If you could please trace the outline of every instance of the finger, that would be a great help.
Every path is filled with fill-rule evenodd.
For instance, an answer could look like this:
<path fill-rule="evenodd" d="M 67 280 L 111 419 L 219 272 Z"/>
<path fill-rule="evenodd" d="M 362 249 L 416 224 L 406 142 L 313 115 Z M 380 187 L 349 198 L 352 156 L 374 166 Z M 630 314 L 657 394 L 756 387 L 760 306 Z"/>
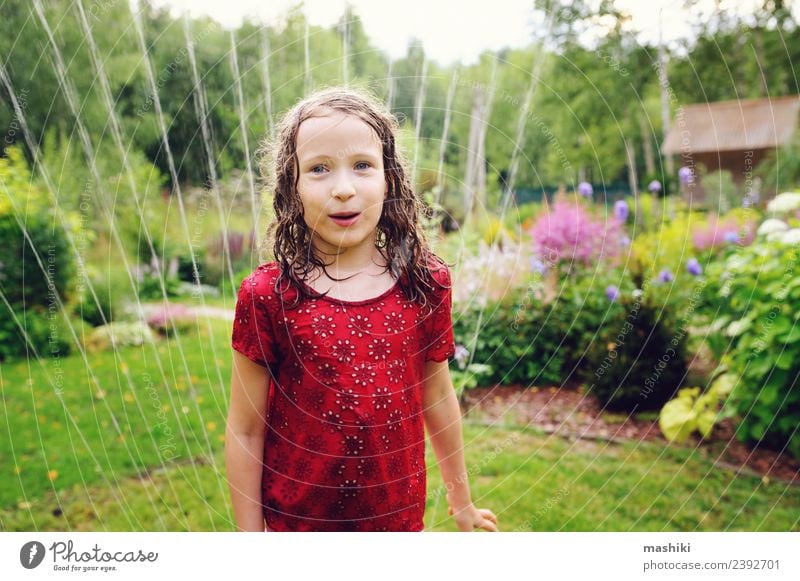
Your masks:
<path fill-rule="evenodd" d="M 479 511 L 482 515 L 485 518 L 497 524 L 497 519 L 496 515 L 490 510 L 488 509 L 479 509 Z"/>
<path fill-rule="evenodd" d="M 480 528 L 490 532 L 499 532 L 497 527 L 495 523 L 487 519 L 484 519 L 480 525 Z"/>

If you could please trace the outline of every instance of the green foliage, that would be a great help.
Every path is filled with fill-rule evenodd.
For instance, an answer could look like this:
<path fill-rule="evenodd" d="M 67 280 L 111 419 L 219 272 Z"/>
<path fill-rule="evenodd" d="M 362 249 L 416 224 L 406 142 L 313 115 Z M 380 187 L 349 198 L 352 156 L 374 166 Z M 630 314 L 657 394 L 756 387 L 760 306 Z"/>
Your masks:
<path fill-rule="evenodd" d="M 707 209 L 723 214 L 741 206 L 741 202 L 743 195 L 740 191 L 740 187 L 733 181 L 733 177 L 730 171 L 724 170 L 718 170 L 710 172 L 701 172 L 701 176 L 700 181 L 705 195 L 704 204 Z"/>
<path fill-rule="evenodd" d="M 500 303 L 493 303 L 482 309 L 476 306 L 470 308 L 454 320 L 454 334 L 457 342 L 466 346 L 474 362 L 490 365 L 493 372 L 487 378 L 492 382 L 510 384 L 517 383 L 525 385 L 559 383 L 564 359 L 559 350 L 563 329 L 551 324 L 546 324 L 548 309 L 537 302 L 526 302 L 521 296 L 516 302 L 511 297 Z"/>
<path fill-rule="evenodd" d="M 0 359 L 25 356 L 31 347 L 31 353 L 61 355 L 69 352 L 69 341 L 61 309 L 74 294 L 75 261 L 67 236 L 75 233 L 73 222 L 51 209 L 44 191 L 33 181 L 20 150 L 12 147 L 7 150 L 8 157 L 0 160 L 0 248 L 4 249 L 0 269 L 0 293 L 6 306 L 0 307 L 4 311 L 2 327 L 0 331 Z M 67 233 L 61 226 L 59 217 L 66 222 Z M 15 319 L 23 326 L 21 330 Z"/>
<path fill-rule="evenodd" d="M 739 380 L 731 396 L 733 407 L 741 418 L 736 434 L 744 441 L 761 442 L 777 449 L 787 448 L 795 457 L 800 457 L 800 434 L 796 429 L 800 422 L 800 308 L 800 271 L 797 245 L 784 242 L 778 237 L 771 241 L 759 236 L 751 246 L 741 248 L 723 262 L 709 269 L 710 283 L 706 290 L 707 311 L 711 319 L 710 332 L 717 339 L 710 342 L 711 347 Z"/>
<path fill-rule="evenodd" d="M 660 271 L 666 268 L 679 278 L 686 276 L 686 261 L 697 256 L 692 239 L 692 230 L 705 221 L 703 215 L 697 212 L 676 212 L 672 215 L 667 212 L 658 212 L 652 208 L 657 202 L 649 201 L 644 205 L 647 229 L 636 237 L 631 245 L 630 260 L 628 264 L 634 277 L 644 281 L 656 277 Z"/>
<path fill-rule="evenodd" d="M 72 349 L 72 338 L 69 331 L 69 324 L 58 310 L 49 311 L 42 307 L 38 306 L 29 309 L 9 312 L 6 308 L 0 320 L 0 361 L 16 358 L 53 357 L 62 357 L 68 355 Z"/>
<path fill-rule="evenodd" d="M 685 360 L 686 342 L 686 330 L 677 318 L 673 307 L 653 299 L 650 292 L 636 299 L 623 295 L 619 300 L 623 308 L 613 312 L 588 351 L 583 374 L 591 390 L 599 399 L 602 406 L 610 410 L 631 412 L 658 410 L 677 392 L 687 372 Z"/>
<path fill-rule="evenodd" d="M 155 341 L 155 337 L 149 326 L 145 323 L 140 321 L 133 322 L 116 322 L 94 328 L 85 340 L 84 345 L 88 351 L 95 352 L 123 347 L 138 346 Z"/>
<path fill-rule="evenodd" d="M 465 390 L 471 389 L 487 383 L 487 379 L 491 377 L 493 373 L 492 367 L 489 365 L 477 363 L 466 365 L 464 369 L 450 369 L 450 373 L 457 397 L 460 398 Z"/>
<path fill-rule="evenodd" d="M 800 137 L 796 136 L 782 148 L 771 149 L 764 159 L 756 166 L 754 174 L 761 179 L 764 191 L 782 192 L 793 187 L 800 182 Z"/>
<path fill-rule="evenodd" d="M 66 302 L 72 292 L 75 264 L 67 235 L 75 233 L 71 225 L 67 222 L 68 233 L 64 231 L 58 221 L 58 217 L 48 204 L 46 194 L 32 179 L 20 150 L 16 148 L 8 148 L 8 158 L 0 160 L 0 246 L 3 250 L 3 260 L 0 269 L 0 290 L 13 308 L 36 305 L 48 307 L 56 295 Z"/>
<path fill-rule="evenodd" d="M 492 366 L 488 380 L 497 383 L 515 383 L 524 385 L 561 384 L 570 379 L 581 366 L 584 356 L 613 313 L 621 311 L 621 306 L 606 299 L 604 289 L 609 278 L 575 277 L 558 290 L 557 296 L 548 302 L 544 298 L 542 281 L 533 280 L 528 288 L 508 294 L 502 301 L 488 303 L 484 309 L 474 305 L 454 319 L 454 331 L 457 343 L 465 345 L 472 355 L 472 361 Z"/>
<path fill-rule="evenodd" d="M 181 282 L 178 278 L 172 277 L 161 277 L 151 274 L 146 274 L 139 284 L 138 293 L 139 300 L 144 301 L 149 301 L 162 300 L 166 297 L 173 298 L 180 295 L 180 288 Z M 164 287 L 162 290 L 162 282 Z"/>
<path fill-rule="evenodd" d="M 110 268 L 104 272 L 90 266 L 89 284 L 82 284 L 79 288 L 79 295 L 74 308 L 75 314 L 88 323 L 95 327 L 118 321 L 125 317 L 124 306 L 134 298 L 134 293 L 126 273 L 117 269 Z"/>
<path fill-rule="evenodd" d="M 683 442 L 696 430 L 704 439 L 709 436 L 714 426 L 722 416 L 720 408 L 725 402 L 733 387 L 734 379 L 728 375 L 722 375 L 714 381 L 708 390 L 701 394 L 700 387 L 685 388 L 680 390 L 677 397 L 669 401 L 662 409 L 659 416 L 659 426 L 663 434 L 671 441 Z"/>

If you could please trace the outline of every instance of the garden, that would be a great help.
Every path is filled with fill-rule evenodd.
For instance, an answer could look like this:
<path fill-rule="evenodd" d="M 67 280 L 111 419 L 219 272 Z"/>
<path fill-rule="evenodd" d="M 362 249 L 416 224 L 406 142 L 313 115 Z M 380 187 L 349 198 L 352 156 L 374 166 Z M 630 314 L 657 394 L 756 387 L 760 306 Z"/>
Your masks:
<path fill-rule="evenodd" d="M 770 17 L 780 17 L 792 36 L 798 31 L 790 15 L 756 12 L 757 24 L 722 14 L 718 27 L 671 52 L 669 93 L 658 77 L 656 47 L 637 45 L 618 26 L 602 38 L 602 51 L 579 44 L 579 22 L 595 22 L 559 4 L 560 34 L 522 49 L 486 52 L 472 66 L 439 66 L 414 42 L 404 57 L 390 61 L 374 46 L 351 8 L 334 28 L 311 26 L 300 8 L 289 13 L 282 27 L 268 28 L 247 21 L 232 33 L 206 18 L 180 20 L 146 3 L 139 16 L 123 6 L 85 16 L 64 1 L 45 8 L 24 8 L 0 25 L 8 65 L 0 63 L 0 121 L 7 130 L 0 163 L 0 531 L 226 531 L 234 529 L 223 456 L 231 372 L 231 327 L 239 283 L 259 264 L 272 259 L 263 234 L 274 216 L 272 194 L 259 175 L 262 147 L 277 115 L 315 87 L 352 82 L 383 97 L 397 117 L 413 183 L 426 208 L 424 232 L 453 275 L 453 328 L 457 347 L 449 369 L 463 414 L 465 454 L 474 500 L 494 510 L 506 531 L 800 531 L 800 148 L 796 139 L 764 153 L 745 182 L 733 172 L 658 151 L 684 103 L 798 93 L 785 73 L 738 93 L 759 62 L 739 53 L 743 78 L 723 83 L 711 46 L 735 52 L 741 31 L 756 36 L 782 72 L 800 43 L 781 44 Z M 443 486 L 429 448 L 426 530 L 452 531 Z M 25 73 L 45 50 L 51 57 L 35 81 Z M 692 83 L 688 74 L 696 62 L 709 63 Z M 668 120 L 661 118 L 660 97 L 666 98 Z"/>

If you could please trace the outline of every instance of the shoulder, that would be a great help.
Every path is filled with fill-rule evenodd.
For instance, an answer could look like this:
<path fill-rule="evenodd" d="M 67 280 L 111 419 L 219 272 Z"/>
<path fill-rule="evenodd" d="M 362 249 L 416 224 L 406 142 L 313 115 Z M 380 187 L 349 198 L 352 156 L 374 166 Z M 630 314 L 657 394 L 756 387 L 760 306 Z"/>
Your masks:
<path fill-rule="evenodd" d="M 239 302 L 247 301 L 259 304 L 272 313 L 277 313 L 281 308 L 281 303 L 286 300 L 287 294 L 291 294 L 291 289 L 287 290 L 288 285 L 280 280 L 281 269 L 277 261 L 261 264 L 242 280 L 238 295 Z"/>
<path fill-rule="evenodd" d="M 448 289 L 451 288 L 452 284 L 450 271 L 448 265 L 439 257 L 432 253 L 428 256 L 426 266 L 431 276 L 432 282 L 434 285 L 434 290 Z"/>
<path fill-rule="evenodd" d="M 275 293 L 275 284 L 280 274 L 280 269 L 278 263 L 276 261 L 260 264 L 256 269 L 243 279 L 239 292 L 246 291 L 251 294 L 256 294 L 264 296 Z"/>

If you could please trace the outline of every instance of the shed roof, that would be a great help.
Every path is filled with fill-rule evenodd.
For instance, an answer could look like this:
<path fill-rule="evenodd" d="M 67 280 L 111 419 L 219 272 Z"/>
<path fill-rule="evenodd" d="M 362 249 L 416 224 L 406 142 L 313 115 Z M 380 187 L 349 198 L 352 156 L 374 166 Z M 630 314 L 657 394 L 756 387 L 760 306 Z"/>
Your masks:
<path fill-rule="evenodd" d="M 796 130 L 800 108 L 800 94 L 786 97 L 728 101 L 687 105 L 676 116 L 662 146 L 663 154 L 676 154 L 684 152 L 704 153 L 708 152 L 749 150 L 780 147 L 789 141 Z"/>

